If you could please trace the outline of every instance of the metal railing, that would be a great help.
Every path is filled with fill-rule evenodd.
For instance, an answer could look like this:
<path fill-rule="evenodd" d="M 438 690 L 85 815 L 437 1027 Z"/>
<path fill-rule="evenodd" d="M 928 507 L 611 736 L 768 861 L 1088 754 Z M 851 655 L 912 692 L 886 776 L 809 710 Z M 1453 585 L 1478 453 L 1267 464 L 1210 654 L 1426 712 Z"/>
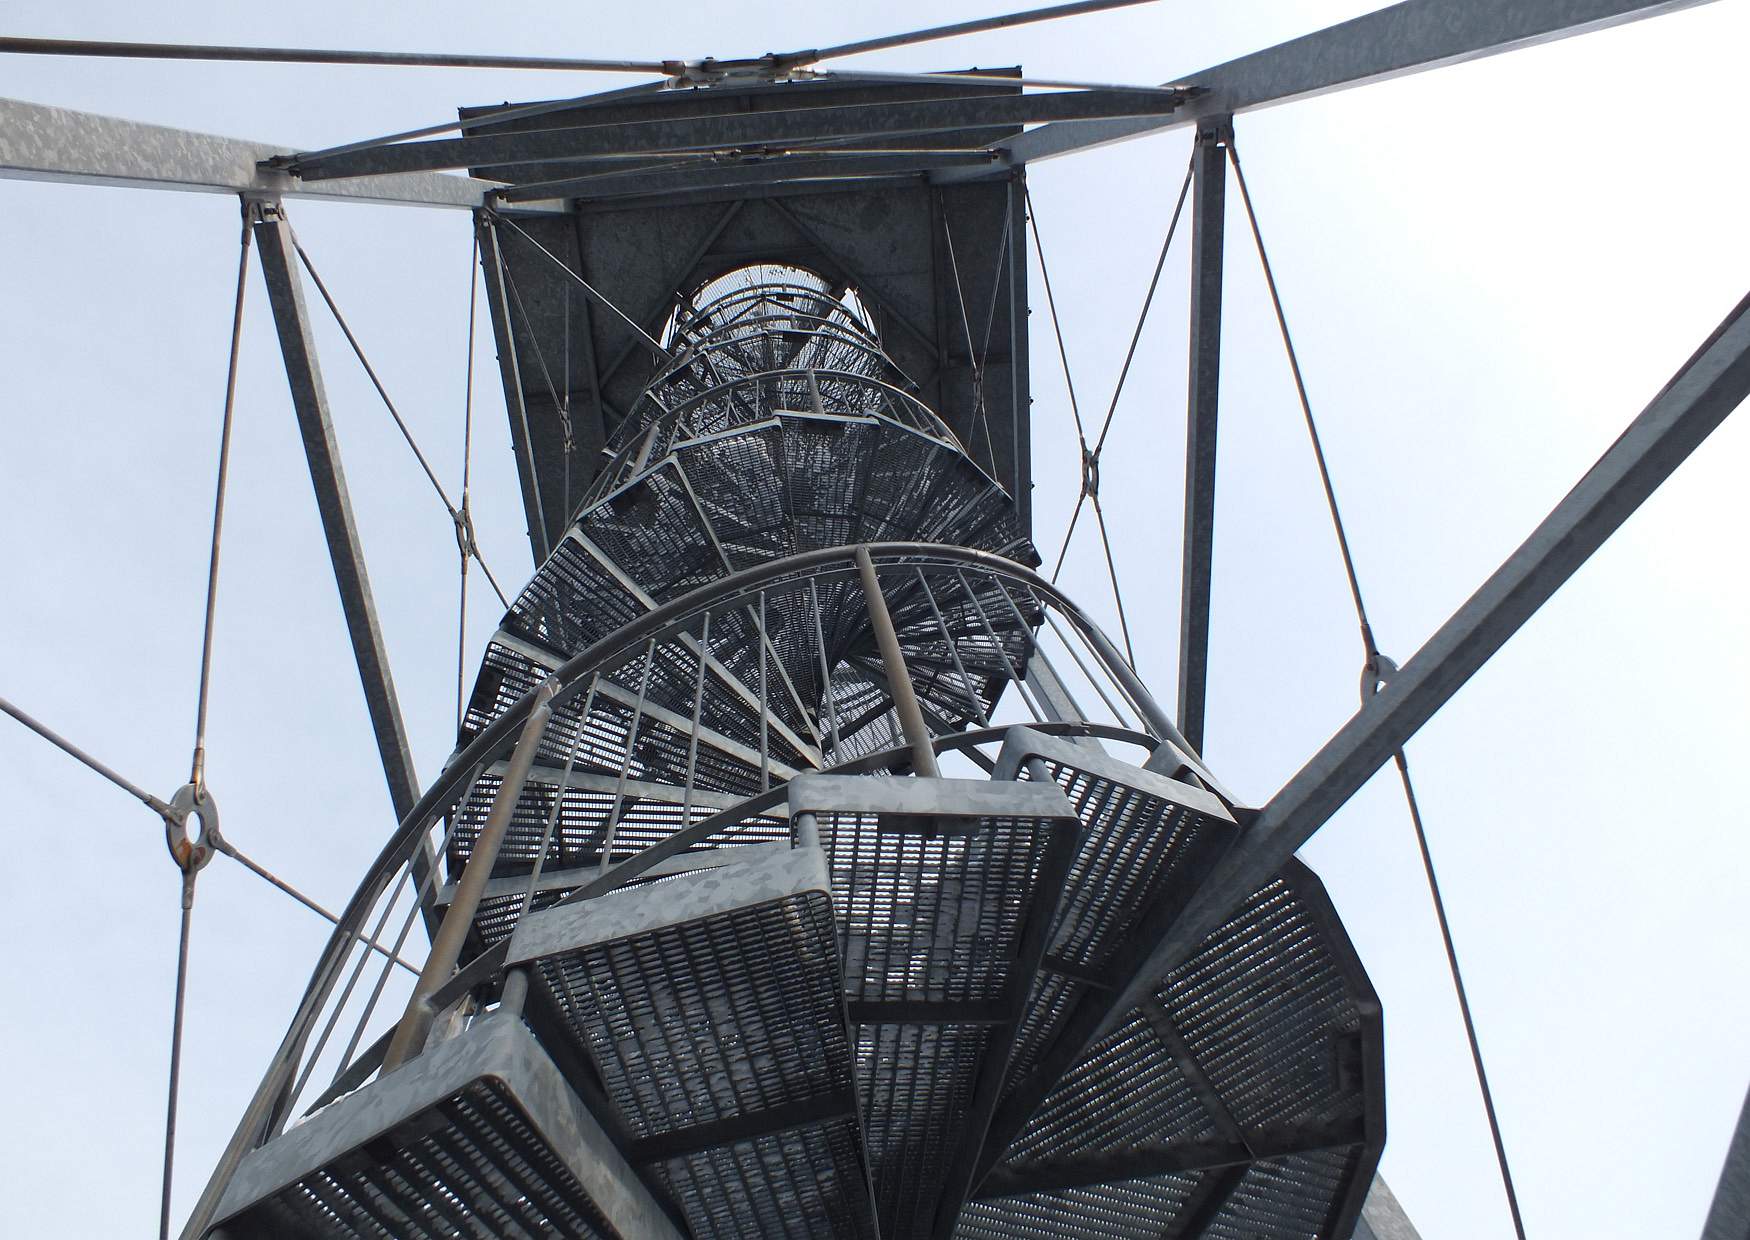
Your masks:
<path fill-rule="evenodd" d="M 242 1156 L 280 1132 L 299 1112 L 329 1103 L 465 1025 L 502 982 L 508 937 L 532 909 L 604 896 L 622 886 L 729 859 L 720 849 L 790 840 L 784 785 L 799 771 L 914 773 L 981 774 L 1010 727 L 1022 725 L 1151 750 L 1171 745 L 1181 763 L 1207 779 L 1201 763 L 1109 639 L 1046 579 L 993 553 L 918 542 L 814 550 L 736 572 L 655 609 L 568 660 L 540 671 L 539 679 L 455 753 L 379 854 L 339 919 L 274 1058 L 184 1234 L 201 1235 Z M 422 900 L 430 894 L 449 911 L 413 991 L 380 952 L 403 955 Z M 450 884 L 434 894 L 415 881 L 412 860 L 424 844 L 449 861 Z M 518 1006 L 526 980 L 506 982 L 501 1004 Z"/>

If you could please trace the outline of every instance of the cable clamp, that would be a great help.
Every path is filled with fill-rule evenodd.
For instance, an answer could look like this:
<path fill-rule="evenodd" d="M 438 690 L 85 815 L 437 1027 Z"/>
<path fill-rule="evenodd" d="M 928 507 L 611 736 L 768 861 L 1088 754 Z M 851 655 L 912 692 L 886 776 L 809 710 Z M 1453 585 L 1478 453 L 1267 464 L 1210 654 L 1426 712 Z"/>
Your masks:
<path fill-rule="evenodd" d="M 204 785 L 188 783 L 177 791 L 162 814 L 166 829 L 166 842 L 171 856 L 188 881 L 199 870 L 207 865 L 223 845 L 216 802 Z M 191 839 L 188 828 L 190 816 L 198 822 L 198 834 Z"/>
<path fill-rule="evenodd" d="M 1082 452 L 1082 489 L 1089 497 L 1097 497 L 1099 488 L 1099 455 L 1097 451 L 1091 450 L 1084 446 Z"/>
<path fill-rule="evenodd" d="M 464 559 L 479 556 L 472 519 L 466 504 L 462 508 L 451 510 L 459 552 Z"/>

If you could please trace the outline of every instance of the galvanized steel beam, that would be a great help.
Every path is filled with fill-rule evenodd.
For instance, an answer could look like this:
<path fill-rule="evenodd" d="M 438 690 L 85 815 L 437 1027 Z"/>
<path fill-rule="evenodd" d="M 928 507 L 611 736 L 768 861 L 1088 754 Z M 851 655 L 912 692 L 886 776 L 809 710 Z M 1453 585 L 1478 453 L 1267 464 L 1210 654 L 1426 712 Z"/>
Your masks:
<path fill-rule="evenodd" d="M 1385 1181 L 1376 1174 L 1370 1185 L 1359 1217 L 1356 1221 L 1353 1240 L 1421 1240 L 1420 1235 Z"/>
<path fill-rule="evenodd" d="M 1750 1096 L 1747 1096 L 1727 1152 L 1714 1198 L 1704 1226 L 1701 1240 L 1750 1240 Z"/>
<path fill-rule="evenodd" d="M 1181 1204 L 1175 1221 L 1162 1234 L 1162 1240 L 1190 1240 L 1203 1235 L 1208 1227 L 1220 1214 L 1245 1177 L 1247 1169 L 1244 1165 L 1234 1165 L 1206 1171 L 1195 1187 Z"/>
<path fill-rule="evenodd" d="M 1268 803 L 1112 1001 L 1096 1037 L 1135 1006 L 1249 895 L 1266 885 L 1304 843 L 1483 665 L 1750 393 L 1750 297 L 1746 297 L 1529 537 L 1388 682 Z"/>
<path fill-rule="evenodd" d="M 309 181 L 410 171 L 528 165 L 609 154 L 783 146 L 838 140 L 1010 128 L 1033 122 L 1093 118 L 1160 118 L 1182 105 L 1180 96 L 1121 91 L 1093 90 L 1031 94 L 969 94 L 930 100 L 804 108 L 530 130 L 385 145 L 294 163 L 293 168 Z"/>
<path fill-rule="evenodd" d="M 834 154 L 786 155 L 750 160 L 701 161 L 684 167 L 619 173 L 611 172 L 499 190 L 497 197 L 507 203 L 558 197 L 595 201 L 679 192 L 815 180 L 918 174 L 948 166 L 991 169 L 999 158 L 996 152 L 975 149 L 885 154 Z"/>
<path fill-rule="evenodd" d="M 419 784 L 389 665 L 321 373 L 311 324 L 304 301 L 290 226 L 276 207 L 264 207 L 253 226 L 310 473 L 368 710 L 396 818 L 404 821 L 418 799 Z M 415 878 L 423 884 L 435 864 L 428 843 L 415 856 Z M 430 884 L 425 884 L 427 927 L 433 925 Z"/>
<path fill-rule="evenodd" d="M 505 262 L 498 228 L 491 213 L 483 211 L 476 216 L 475 227 L 482 232 L 480 255 L 487 298 L 488 314 L 493 327 L 507 409 L 512 444 L 528 522 L 527 530 L 534 562 L 541 565 L 552 551 L 552 533 L 547 519 L 534 456 L 516 332 L 505 275 Z"/>
<path fill-rule="evenodd" d="M 480 206 L 490 183 L 457 176 L 425 173 L 361 178 L 310 186 L 287 172 L 262 167 L 262 162 L 285 155 L 285 148 L 10 99 L 0 99 L 0 178 L 256 196 L 306 197 L 400 205 L 468 209 Z M 552 203 L 518 205 L 537 210 L 551 209 Z"/>
<path fill-rule="evenodd" d="M 1010 335 L 1011 423 L 1009 442 L 1013 456 L 1012 473 L 1007 485 L 1016 507 L 1020 528 L 1030 536 L 1032 529 L 1030 342 L 1027 296 L 1027 205 L 1024 170 L 1015 168 L 1008 179 L 1009 217 L 1007 250 L 1007 292 Z"/>
<path fill-rule="evenodd" d="M 973 1197 L 981 1200 L 1060 1191 L 1216 1168 L 1243 1168 L 1265 1159 L 1320 1150 L 1353 1146 L 1361 1141 L 1360 1124 L 1354 1118 L 1332 1122 L 1291 1125 L 1258 1134 L 1251 1143 L 1224 1140 L 1172 1142 L 1161 1148 L 1054 1162 L 1031 1163 L 991 1173 Z"/>
<path fill-rule="evenodd" d="M 1137 136 L 1492 55 L 1697 5 L 1708 0 L 1410 0 L 1175 80 L 1201 92 L 1180 110 L 1160 118 L 1050 123 L 999 145 L 1018 163 L 1042 160 Z"/>
<path fill-rule="evenodd" d="M 1226 169 L 1225 122 L 1199 129 L 1193 159 L 1190 324 L 1177 720 L 1180 731 L 1196 752 L 1203 750 L 1207 685 L 1217 452 L 1218 402 L 1222 308 Z"/>

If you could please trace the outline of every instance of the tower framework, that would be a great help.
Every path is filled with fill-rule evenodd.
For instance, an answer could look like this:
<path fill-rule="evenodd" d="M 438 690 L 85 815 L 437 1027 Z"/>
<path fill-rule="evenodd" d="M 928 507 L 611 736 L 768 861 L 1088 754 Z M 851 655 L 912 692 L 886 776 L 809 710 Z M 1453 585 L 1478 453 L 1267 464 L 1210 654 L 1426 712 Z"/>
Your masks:
<path fill-rule="evenodd" d="M 1010 498 L 893 364 L 859 292 L 810 271 L 759 264 L 727 272 L 685 295 L 656 347 L 667 360 L 609 437 L 575 516 L 489 646 L 452 760 L 375 871 L 378 904 L 426 831 L 441 837 L 445 925 L 412 1004 L 376 1053 L 350 1059 L 308 1120 L 280 1131 L 299 1094 L 290 1073 L 226 1187 L 209 1234 L 343 1236 L 489 1234 L 904 1236 L 1348 1234 L 1384 1142 L 1379 1008 L 1316 877 L 1295 862 L 1262 887 L 1135 1005 L 1109 1002 L 1239 833 L 1241 815 L 1105 637 L 1027 564 L 1037 561 Z M 339 936 L 322 964 L 333 986 L 354 944 Z M 297 1045 L 286 1064 L 315 1063 L 323 1047 Z M 442 953 L 451 926 L 467 928 L 456 957 Z"/>
<path fill-rule="evenodd" d="M 1260 814 L 1239 811 L 1104 638 L 1027 566 L 1023 270 L 997 263 L 985 349 L 943 338 L 941 297 L 922 315 L 885 278 L 755 244 L 765 261 L 698 278 L 747 203 L 815 190 L 856 197 L 927 184 L 1005 189 L 1010 229 L 1021 163 L 1185 120 L 1199 123 L 1180 724 L 1199 741 L 1219 322 L 1222 132 L 1231 112 L 1673 7 L 1591 0 L 1577 5 L 1479 5 L 1436 22 L 1416 1 L 1197 75 L 1196 84 L 1013 105 L 997 72 L 958 98 L 890 99 L 870 149 L 842 151 L 843 130 L 789 116 L 684 115 L 717 137 L 767 128 L 810 149 L 695 148 L 613 112 L 642 100 L 567 101 L 598 112 L 562 136 L 476 112 L 455 144 L 383 142 L 263 160 L 202 140 L 159 167 L 146 143 L 93 172 L 79 146 L 39 154 L 31 126 L 68 120 L 8 104 L 27 124 L 0 137 L 7 172 L 241 190 L 264 237 L 279 231 L 278 196 L 309 192 L 474 206 L 479 185 L 425 173 L 465 165 L 485 179 L 501 350 L 540 574 L 505 619 L 450 768 L 417 804 L 287 249 L 265 254 L 300 417 L 402 830 L 363 885 L 191 1229 L 298 1228 L 396 1234 L 824 1230 L 1006 1234 L 1123 1229 L 1126 1208 L 1146 1235 L 1348 1229 L 1356 1184 L 1287 1186 L 1279 1162 L 1320 1152 L 1375 1157 L 1376 1010 L 1292 851 L 1507 637 L 1744 395 L 1747 307 L 1733 313 L 1526 544 Z M 1261 1121 L 1223 1091 L 1241 1087 L 1306 1102 L 1311 1071 L 1236 1083 L 1211 1067 L 1173 992 L 1227 933 L 1288 951 L 1294 926 L 1237 923 L 1231 905 L 1276 888 L 1305 909 L 1355 1015 L 1328 1026 L 1330 1107 Z M 584 315 L 618 308 L 583 276 L 590 244 L 613 231 L 574 218 L 636 199 L 624 216 L 731 202 L 670 283 L 679 307 L 588 362 L 589 393 L 529 384 L 542 332 L 499 244 L 518 207 L 569 217 L 576 258 L 556 258 L 533 214 L 511 227 L 591 294 Z M 395 906 L 403 864 L 438 938 L 413 1003 L 376 1044 L 329 1042 L 358 978 L 344 954 Z M 1136 1127 L 1089 1118 L 1144 1077 L 1107 1041 L 1140 1012 L 1149 1021 L 1141 1055 L 1182 1075 L 1209 1122 L 1193 1142 L 1153 1113 Z M 661 67 L 723 99 L 754 65 L 773 82 L 819 54 Z M 1103 965 L 1063 940 L 1092 909 L 1122 943 Z M 661 152 L 736 165 L 699 171 L 587 161 Z M 1226 1008 L 1240 1024 L 1271 1024 L 1276 982 Z M 934 317 L 933 367 L 900 365 L 898 327 L 927 348 Z M 989 338 L 1005 301 L 1010 351 L 993 376 Z M 805 212 L 789 214 L 822 256 L 840 249 Z M 1123 853 L 1104 880 L 1085 850 L 1094 838 Z M 1156 863 L 1177 873 L 1126 910 L 1127 883 L 1153 883 Z M 188 814 L 118 781 L 180 828 Z M 1067 1115 L 1096 1129 L 1031 1140 Z M 1275 960 L 1246 960 L 1239 974 L 1268 980 Z M 928 152 L 888 142 L 900 133 L 930 135 Z M 578 437 L 578 398 L 601 444 Z M 1084 1096 L 1055 1092 L 1104 1072 Z M 889 1029 L 921 1030 L 893 1052 Z M 1142 828 L 1149 797 L 1169 808 Z"/>

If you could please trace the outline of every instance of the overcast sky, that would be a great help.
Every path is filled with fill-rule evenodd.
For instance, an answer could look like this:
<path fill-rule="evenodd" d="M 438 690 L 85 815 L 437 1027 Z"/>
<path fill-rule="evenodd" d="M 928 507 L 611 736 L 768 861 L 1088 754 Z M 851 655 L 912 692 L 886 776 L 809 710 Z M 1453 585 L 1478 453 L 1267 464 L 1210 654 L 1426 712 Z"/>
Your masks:
<path fill-rule="evenodd" d="M 1742 70 L 1750 6 L 1728 1 L 1570 41 L 1240 118 L 1237 133 L 1383 648 L 1402 662 L 1530 530 L 1750 287 Z M 1750 595 L 1744 573 L 1750 426 L 1740 412 L 1417 738 L 1409 748 L 1529 1228 L 1536 1237 L 1695 1236 L 1747 1081 L 1744 754 L 1750 747 Z M 214 197 L 0 181 L 1 529 L 10 563 L 0 621 L 0 691 L 161 796 L 185 782 L 238 221 L 235 201 Z M 15 996 L 0 1042 L 14 1071 L 1 1141 L 11 1234 L 104 1237 L 147 1233 L 156 1210 L 179 883 L 151 814 L 9 723 L 0 730 L 6 797 L 5 979 Z M 230 839 L 336 909 L 393 827 L 258 276 L 251 277 L 221 595 L 208 772 Z M 1235 196 L 1231 198 L 1208 760 L 1233 789 L 1260 803 L 1355 709 L 1360 648 L 1308 446 Z M 1402 798 L 1388 770 L 1303 852 L 1327 882 L 1385 1005 L 1391 1133 L 1382 1168 L 1426 1240 L 1510 1234 Z M 70 37 L 652 58 L 784 51 L 997 11 L 995 5 L 568 5 L 278 6 L 10 2 L 7 33 Z M 626 82 L 573 75 L 78 61 L 0 58 L 0 95 L 308 148 L 448 119 L 457 105 L 573 94 Z M 452 489 L 460 471 L 470 229 L 464 213 L 294 202 L 292 220 L 413 427 Z M 184 1216 L 282 1033 L 328 927 L 222 857 L 201 876 L 195 923 L 176 1202 Z M 456 550 L 448 520 L 335 331 L 321 324 L 323 363 L 402 703 L 422 776 L 435 775 L 454 738 Z M 1189 151 L 1179 132 L 1035 167 L 1030 179 L 1084 413 L 1107 401 Z M 1183 244 L 1172 258 L 1108 447 L 1102 486 L 1144 679 L 1173 697 L 1186 330 Z M 887 69 L 1019 64 L 1040 75 L 1157 82 L 1374 7 L 1364 3 L 1174 2 L 865 58 Z M 486 555 L 507 588 L 531 572 L 491 342 L 477 349 L 476 518 Z M 1036 267 L 1032 301 L 1037 541 L 1053 552 L 1075 496 L 1078 462 Z M 1063 578 L 1072 594 L 1117 628 L 1085 527 Z M 470 621 L 469 674 L 497 615 L 479 589 Z"/>

